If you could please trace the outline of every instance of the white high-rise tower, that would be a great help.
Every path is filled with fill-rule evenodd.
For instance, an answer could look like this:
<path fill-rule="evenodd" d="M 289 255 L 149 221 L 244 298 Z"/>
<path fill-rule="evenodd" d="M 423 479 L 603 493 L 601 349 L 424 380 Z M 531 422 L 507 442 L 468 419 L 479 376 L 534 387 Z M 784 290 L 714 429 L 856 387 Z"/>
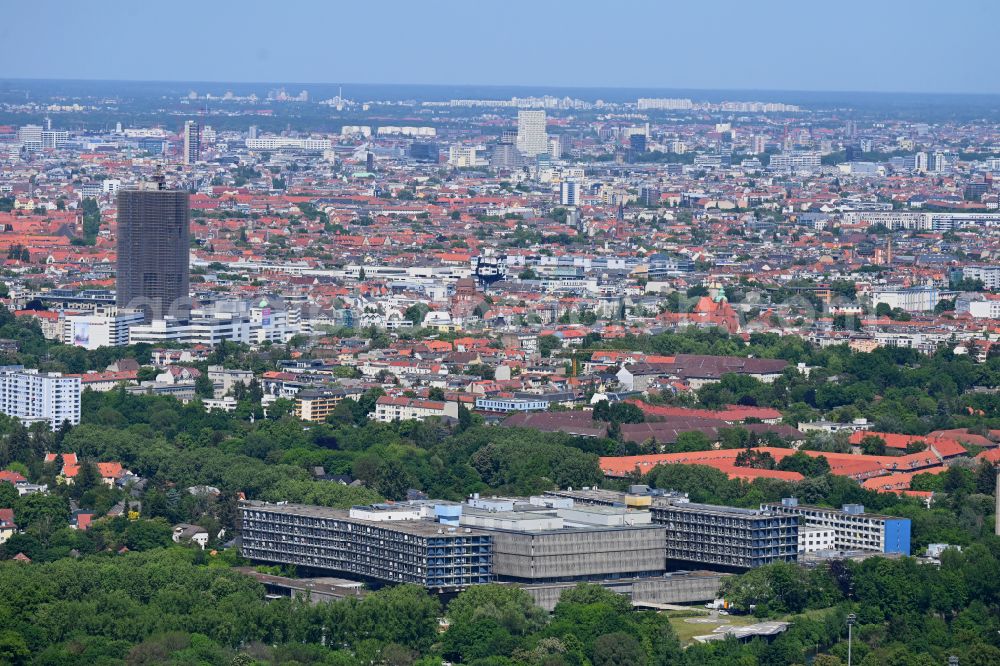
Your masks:
<path fill-rule="evenodd" d="M 546 115 L 544 110 L 519 110 L 518 115 L 518 129 L 516 143 L 517 149 L 526 156 L 532 157 L 549 152 L 548 138 L 546 131 Z"/>

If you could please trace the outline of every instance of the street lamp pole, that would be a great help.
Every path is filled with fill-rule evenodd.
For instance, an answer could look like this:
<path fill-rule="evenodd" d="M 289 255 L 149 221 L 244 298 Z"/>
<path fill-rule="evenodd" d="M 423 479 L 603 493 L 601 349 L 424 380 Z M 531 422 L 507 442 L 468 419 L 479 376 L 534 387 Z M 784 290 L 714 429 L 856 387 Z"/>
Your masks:
<path fill-rule="evenodd" d="M 852 666 L 852 629 L 856 621 L 857 617 L 855 613 L 850 613 L 847 617 L 848 630 L 849 634 L 848 647 L 848 653 L 847 666 Z"/>

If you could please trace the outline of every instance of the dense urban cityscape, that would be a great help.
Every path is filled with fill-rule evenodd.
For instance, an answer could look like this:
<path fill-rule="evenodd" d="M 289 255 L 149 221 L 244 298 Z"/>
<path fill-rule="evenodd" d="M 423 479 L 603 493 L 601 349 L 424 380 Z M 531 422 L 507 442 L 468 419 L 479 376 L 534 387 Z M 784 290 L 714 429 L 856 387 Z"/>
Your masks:
<path fill-rule="evenodd" d="M 6 78 L 0 89 L 0 664 L 267 664 L 537 666 L 998 664 L 1000 652 L 1000 96 L 574 87 L 100 81 Z"/>

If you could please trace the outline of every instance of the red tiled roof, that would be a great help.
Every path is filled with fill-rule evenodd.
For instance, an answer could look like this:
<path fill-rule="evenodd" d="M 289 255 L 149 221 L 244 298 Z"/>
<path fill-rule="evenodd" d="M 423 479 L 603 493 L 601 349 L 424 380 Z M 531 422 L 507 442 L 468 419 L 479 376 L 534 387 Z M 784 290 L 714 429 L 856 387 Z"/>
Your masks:
<path fill-rule="evenodd" d="M 9 470 L 0 470 L 0 482 L 7 482 L 13 484 L 24 482 L 27 480 L 19 473 Z"/>
<path fill-rule="evenodd" d="M 120 462 L 102 462 L 97 464 L 98 472 L 103 479 L 119 479 L 124 476 L 125 472 Z"/>
<path fill-rule="evenodd" d="M 628 400 L 648 415 L 668 417 L 692 417 L 716 419 L 732 423 L 744 421 L 749 418 L 755 418 L 763 421 L 779 419 L 783 416 L 778 410 L 772 408 L 748 406 L 729 405 L 723 410 L 709 410 L 678 407 L 649 405 L 640 400 Z"/>

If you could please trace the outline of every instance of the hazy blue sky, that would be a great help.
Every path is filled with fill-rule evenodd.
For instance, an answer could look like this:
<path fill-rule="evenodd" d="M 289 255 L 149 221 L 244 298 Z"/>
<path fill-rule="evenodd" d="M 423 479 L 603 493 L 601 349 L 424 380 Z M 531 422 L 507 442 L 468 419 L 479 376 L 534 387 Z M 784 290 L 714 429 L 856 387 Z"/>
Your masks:
<path fill-rule="evenodd" d="M 10 0 L 4 3 L 0 32 L 0 77 L 212 81 L 523 84 L 530 85 L 1000 93 L 1000 70 L 994 55 L 1000 29 L 1000 2 L 993 0 L 690 0 L 686 1 L 570 0 L 399 0 L 327 1 L 275 0 L 90 0 Z"/>

